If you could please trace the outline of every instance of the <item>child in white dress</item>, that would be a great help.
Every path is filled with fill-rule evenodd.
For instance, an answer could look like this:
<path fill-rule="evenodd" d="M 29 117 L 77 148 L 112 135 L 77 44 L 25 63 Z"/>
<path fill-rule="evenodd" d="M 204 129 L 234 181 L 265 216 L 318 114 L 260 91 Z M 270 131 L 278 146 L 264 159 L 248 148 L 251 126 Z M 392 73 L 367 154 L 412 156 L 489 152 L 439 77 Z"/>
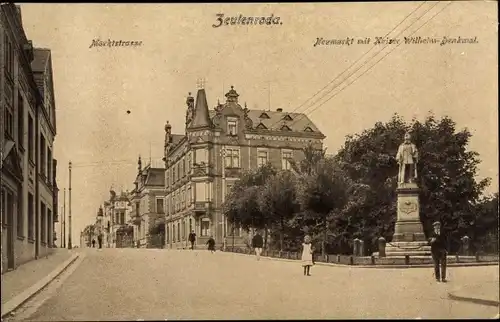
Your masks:
<path fill-rule="evenodd" d="M 312 259 L 313 253 L 313 249 L 310 236 L 306 235 L 304 238 L 304 242 L 302 245 L 302 265 L 304 268 L 304 275 L 311 276 L 310 273 L 310 268 L 313 264 L 313 257 Z"/>

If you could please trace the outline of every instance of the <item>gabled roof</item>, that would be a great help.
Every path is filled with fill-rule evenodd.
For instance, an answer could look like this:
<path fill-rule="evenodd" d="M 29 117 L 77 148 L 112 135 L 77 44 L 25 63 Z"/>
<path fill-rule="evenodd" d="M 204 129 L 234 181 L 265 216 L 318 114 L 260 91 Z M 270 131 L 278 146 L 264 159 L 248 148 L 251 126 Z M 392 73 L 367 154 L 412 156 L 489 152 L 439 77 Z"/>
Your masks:
<path fill-rule="evenodd" d="M 309 127 L 312 131 L 316 133 L 321 134 L 319 130 L 315 125 L 308 117 L 308 116 L 302 113 L 291 113 L 275 111 L 264 111 L 269 117 L 269 119 L 261 118 L 260 117 L 263 112 L 262 110 L 249 110 L 248 117 L 257 125 L 261 123 L 269 130 L 273 131 L 278 131 L 282 129 L 284 118 L 288 115 L 293 121 L 286 121 L 286 125 L 290 128 L 290 131 L 303 133 L 305 128 Z"/>

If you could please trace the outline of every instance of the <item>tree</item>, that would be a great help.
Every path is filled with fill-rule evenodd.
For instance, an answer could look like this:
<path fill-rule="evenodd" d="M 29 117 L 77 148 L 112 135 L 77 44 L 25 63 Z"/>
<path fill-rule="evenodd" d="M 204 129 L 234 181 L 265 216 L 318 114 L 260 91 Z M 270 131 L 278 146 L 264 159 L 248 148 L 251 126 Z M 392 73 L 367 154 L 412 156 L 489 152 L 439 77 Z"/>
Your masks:
<path fill-rule="evenodd" d="M 498 192 L 493 195 L 482 198 L 474 207 L 475 209 L 475 219 L 467 234 L 472 240 L 472 246 L 474 250 L 489 253 L 498 253 L 499 233 L 498 229 L 499 221 L 499 213 Z"/>
<path fill-rule="evenodd" d="M 389 238 L 394 231 L 397 178 L 398 167 L 395 157 L 399 144 L 403 141 L 404 133 L 410 131 L 413 141 L 419 150 L 418 181 L 420 188 L 421 217 L 426 235 L 432 228 L 432 222 L 440 219 L 443 223 L 443 229 L 452 235 L 453 243 L 451 248 L 456 250 L 458 237 L 470 222 L 473 217 L 473 206 L 489 183 L 489 179 L 476 181 L 477 166 L 480 162 L 478 153 L 466 150 L 471 134 L 467 129 L 456 131 L 456 124 L 448 117 L 437 120 L 430 114 L 423 123 L 413 119 L 409 124 L 396 114 L 390 121 L 384 124 L 380 122 L 375 124 L 374 128 L 363 131 L 361 134 L 347 137 L 345 144 L 335 158 L 342 164 L 344 170 L 353 181 L 366 184 L 371 188 L 363 202 L 353 205 L 345 213 L 350 220 L 343 220 L 344 232 L 360 235 L 371 242 L 376 234 Z"/>
<path fill-rule="evenodd" d="M 286 226 L 286 222 L 291 219 L 295 212 L 299 210 L 299 205 L 297 200 L 295 175 L 290 171 L 280 171 L 268 179 L 262 188 L 259 198 L 259 203 L 262 214 L 268 214 L 269 223 L 273 226 L 278 226 L 280 234 L 280 251 L 283 251 L 284 243 L 284 237 Z"/>
<path fill-rule="evenodd" d="M 322 242 L 322 254 L 326 255 L 326 245 L 328 242 L 328 234 L 331 222 L 346 206 L 351 199 L 358 196 L 363 190 L 364 186 L 360 184 L 355 184 L 345 173 L 340 165 L 336 162 L 334 158 L 329 157 L 318 160 L 314 170 L 309 175 L 301 176 L 300 183 L 298 186 L 300 203 L 304 211 L 309 215 L 307 219 L 316 221 L 315 228 L 320 230 L 323 235 Z"/>
<path fill-rule="evenodd" d="M 244 173 L 240 179 L 235 184 L 226 198 L 223 208 L 228 220 L 232 225 L 239 224 L 248 231 L 252 228 L 265 229 L 270 220 L 267 213 L 262 212 L 258 202 L 258 198 L 260 191 L 268 179 L 272 176 L 276 174 L 276 169 L 269 164 Z M 265 234 L 265 245 L 267 242 L 267 228 Z"/>

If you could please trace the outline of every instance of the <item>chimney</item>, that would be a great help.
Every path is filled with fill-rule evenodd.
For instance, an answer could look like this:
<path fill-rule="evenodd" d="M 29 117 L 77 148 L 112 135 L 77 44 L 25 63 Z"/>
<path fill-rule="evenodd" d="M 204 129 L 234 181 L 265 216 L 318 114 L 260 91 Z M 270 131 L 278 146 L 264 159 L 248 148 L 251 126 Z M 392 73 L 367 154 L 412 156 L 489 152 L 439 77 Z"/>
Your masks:
<path fill-rule="evenodd" d="M 281 108 L 277 108 L 276 111 L 279 112 L 283 112 L 283 109 Z"/>

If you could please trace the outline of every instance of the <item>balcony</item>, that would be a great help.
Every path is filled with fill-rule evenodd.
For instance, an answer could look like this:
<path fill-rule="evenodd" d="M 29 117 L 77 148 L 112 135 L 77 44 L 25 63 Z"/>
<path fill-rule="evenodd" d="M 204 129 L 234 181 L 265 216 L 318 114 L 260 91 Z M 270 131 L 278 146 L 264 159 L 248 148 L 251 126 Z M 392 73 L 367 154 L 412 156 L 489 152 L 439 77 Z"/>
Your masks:
<path fill-rule="evenodd" d="M 192 177 L 199 177 L 210 176 L 214 174 L 212 166 L 208 164 L 203 162 L 204 163 L 194 164 L 194 165 L 192 169 Z"/>
<path fill-rule="evenodd" d="M 241 175 L 241 168 L 225 168 L 225 177 L 240 177 Z"/>
<path fill-rule="evenodd" d="M 194 211 L 197 213 L 205 213 L 209 212 L 212 208 L 212 202 L 208 201 L 203 201 L 205 202 L 195 202 L 194 205 Z"/>
<path fill-rule="evenodd" d="M 131 220 L 131 222 L 135 225 L 137 225 L 141 223 L 142 219 L 142 217 L 140 216 L 133 216 Z"/>

